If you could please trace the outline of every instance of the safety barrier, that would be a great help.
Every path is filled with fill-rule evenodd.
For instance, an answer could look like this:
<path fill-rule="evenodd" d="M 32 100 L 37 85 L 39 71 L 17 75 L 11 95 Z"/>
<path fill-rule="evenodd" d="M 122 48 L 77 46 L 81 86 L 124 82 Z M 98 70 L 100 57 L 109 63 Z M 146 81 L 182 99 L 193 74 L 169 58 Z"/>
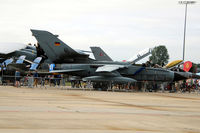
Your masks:
<path fill-rule="evenodd" d="M 182 83 L 174 82 L 171 83 L 165 82 L 145 81 L 140 81 L 142 82 L 138 82 L 131 84 L 113 84 L 108 87 L 107 91 L 118 91 L 135 92 L 139 91 L 144 92 L 158 92 L 156 91 L 164 92 L 168 91 L 169 92 L 191 92 L 193 91 L 200 92 L 200 88 L 199 84 L 195 84 L 188 86 L 183 85 Z M 56 87 L 61 89 L 65 89 L 69 90 L 70 89 L 89 90 L 101 90 L 101 88 L 93 88 L 93 84 L 90 82 L 73 81 L 69 81 L 68 78 L 62 77 L 63 78 L 47 77 L 42 77 L 24 76 L 20 76 L 20 86 L 23 87 L 27 87 L 31 88 L 38 87 L 47 89 L 48 88 L 52 88 Z M 2 77 L 4 78 L 0 77 L 0 81 L 2 85 L 15 85 L 16 81 L 16 77 L 15 76 L 5 75 Z"/>

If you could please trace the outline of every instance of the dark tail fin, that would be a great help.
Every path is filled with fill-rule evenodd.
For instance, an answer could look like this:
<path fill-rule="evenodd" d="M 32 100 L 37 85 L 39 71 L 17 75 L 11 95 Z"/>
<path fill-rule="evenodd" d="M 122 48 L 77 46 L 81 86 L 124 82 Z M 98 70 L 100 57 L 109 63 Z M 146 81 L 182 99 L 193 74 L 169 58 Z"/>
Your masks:
<path fill-rule="evenodd" d="M 90 47 L 94 56 L 96 60 L 101 61 L 114 61 L 99 47 Z"/>
<path fill-rule="evenodd" d="M 81 54 L 77 52 L 62 41 L 58 38 L 58 35 L 54 35 L 51 33 L 47 31 L 37 30 L 32 30 L 31 28 L 31 31 L 33 35 L 37 40 L 40 46 L 44 51 L 49 59 L 53 62 L 57 62 L 62 61 L 62 62 L 66 59 L 72 59 L 76 57 L 87 57 L 89 56 L 83 55 L 81 55 Z"/>

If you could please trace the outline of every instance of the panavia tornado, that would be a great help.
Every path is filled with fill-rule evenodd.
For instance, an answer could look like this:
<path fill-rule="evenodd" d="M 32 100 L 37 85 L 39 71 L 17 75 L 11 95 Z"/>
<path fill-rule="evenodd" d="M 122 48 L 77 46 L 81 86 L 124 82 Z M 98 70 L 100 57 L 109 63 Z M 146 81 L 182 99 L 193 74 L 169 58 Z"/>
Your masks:
<path fill-rule="evenodd" d="M 58 35 L 55 35 L 47 31 L 39 30 L 35 30 L 31 29 L 32 34 L 37 40 L 39 45 L 43 50 L 48 58 L 50 60 L 54 63 L 53 68 L 50 73 L 62 73 L 74 76 L 78 76 L 82 78 L 83 81 L 88 81 L 93 83 L 93 88 L 98 88 L 100 87 L 105 90 L 109 87 L 110 83 L 131 83 L 139 81 L 154 81 L 167 82 L 171 82 L 176 80 L 176 74 L 172 71 L 166 69 L 160 68 L 156 68 L 140 66 L 136 65 L 132 62 L 121 62 L 111 61 L 100 61 L 89 58 L 89 55 L 84 53 L 81 51 L 74 50 L 65 43 L 58 38 Z"/>

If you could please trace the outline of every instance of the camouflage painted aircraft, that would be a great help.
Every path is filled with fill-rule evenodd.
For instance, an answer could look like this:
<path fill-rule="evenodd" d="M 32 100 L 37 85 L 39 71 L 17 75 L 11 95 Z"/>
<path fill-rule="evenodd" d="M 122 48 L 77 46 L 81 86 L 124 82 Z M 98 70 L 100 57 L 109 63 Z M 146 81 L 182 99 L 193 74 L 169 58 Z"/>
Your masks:
<path fill-rule="evenodd" d="M 100 61 L 94 60 L 88 57 L 90 56 L 83 53 L 75 50 L 70 47 L 58 38 L 58 36 L 51 33 L 47 31 L 37 30 L 31 30 L 32 34 L 36 39 L 41 48 L 43 49 L 47 56 L 51 61 L 55 63 L 55 68 L 50 72 L 55 73 L 62 73 L 70 75 L 82 77 L 83 81 L 89 81 L 94 83 L 92 87 L 97 88 L 100 86 L 105 89 L 108 88 L 109 83 L 131 83 L 139 81 L 150 81 L 171 82 L 177 80 L 177 76 L 179 77 L 180 75 L 172 71 L 161 68 L 146 67 L 134 65 L 128 62 Z"/>
<path fill-rule="evenodd" d="M 171 62 L 169 62 L 166 66 L 162 67 L 169 70 L 172 70 L 175 74 L 176 72 L 177 78 L 176 78 L 177 80 L 192 78 L 200 78 L 200 76 L 195 74 L 194 73 L 183 70 L 177 67 L 178 65 L 183 64 L 183 60 L 176 60 Z M 101 61 L 114 61 L 99 47 L 90 47 L 94 56 L 96 60 Z M 146 49 L 145 49 L 141 51 L 137 54 L 128 60 L 126 61 L 128 62 L 132 64 L 133 64 L 142 59 L 151 54 L 152 49 L 150 48 Z M 178 72 L 175 68 L 174 70 L 175 66 L 178 70 L 179 70 Z M 139 65 L 141 64 L 136 64 Z M 185 66 L 187 66 L 186 64 Z M 161 69 L 161 66 L 160 67 Z"/>

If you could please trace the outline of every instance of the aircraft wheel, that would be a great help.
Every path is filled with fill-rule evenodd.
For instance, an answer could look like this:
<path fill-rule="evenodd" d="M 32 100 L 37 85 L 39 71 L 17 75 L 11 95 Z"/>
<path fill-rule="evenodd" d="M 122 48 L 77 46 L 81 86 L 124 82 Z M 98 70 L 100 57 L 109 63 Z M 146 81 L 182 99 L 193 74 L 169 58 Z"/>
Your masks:
<path fill-rule="evenodd" d="M 98 83 L 94 82 L 93 85 L 93 89 L 96 90 L 100 90 L 100 83 Z"/>
<path fill-rule="evenodd" d="M 108 85 L 109 84 L 105 83 L 101 85 L 101 90 L 103 91 L 107 91 L 108 89 Z"/>
<path fill-rule="evenodd" d="M 103 82 L 99 83 L 93 83 L 93 86 L 94 90 L 105 91 L 107 91 L 108 88 L 108 84 L 106 83 L 101 83 Z"/>

